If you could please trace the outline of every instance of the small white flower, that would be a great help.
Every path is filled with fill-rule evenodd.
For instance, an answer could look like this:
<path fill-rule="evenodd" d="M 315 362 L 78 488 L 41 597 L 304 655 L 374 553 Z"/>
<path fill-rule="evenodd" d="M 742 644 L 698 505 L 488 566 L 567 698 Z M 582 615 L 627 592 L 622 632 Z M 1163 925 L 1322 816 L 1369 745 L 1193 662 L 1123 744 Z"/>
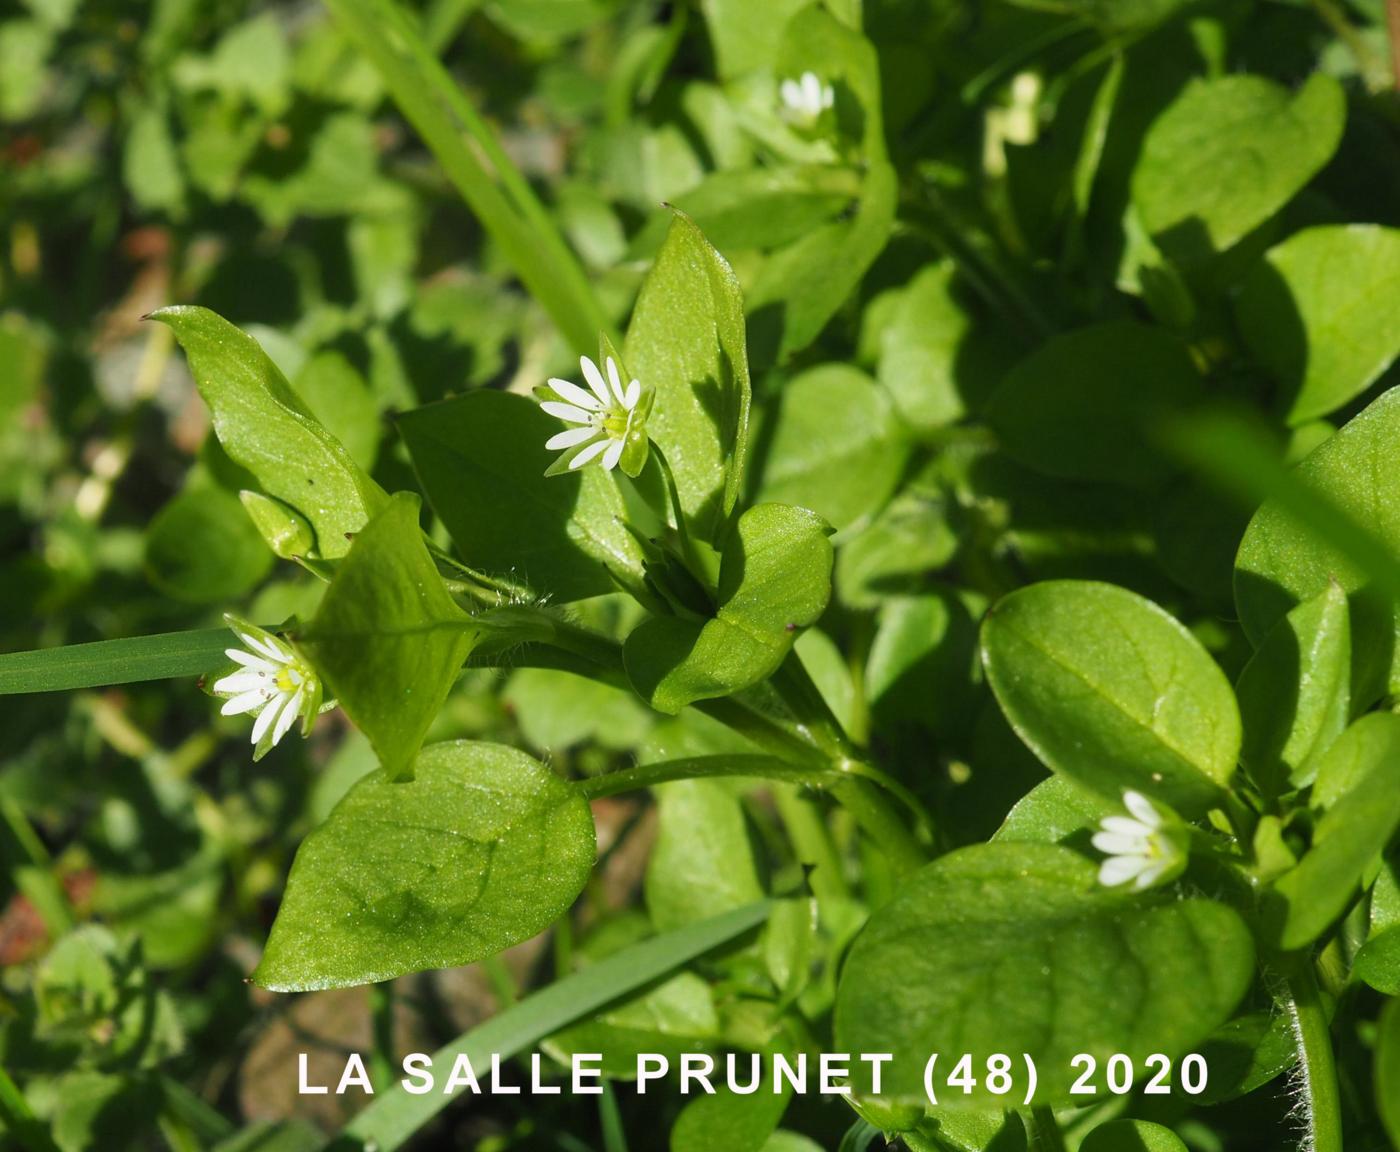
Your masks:
<path fill-rule="evenodd" d="M 596 459 L 609 472 L 622 463 L 624 472 L 635 477 L 646 460 L 647 435 L 644 427 L 651 408 L 652 394 L 635 378 L 625 385 L 614 357 L 606 357 L 607 380 L 592 358 L 580 357 L 580 367 L 591 392 L 563 379 L 550 378 L 547 389 L 539 389 L 544 412 L 574 426 L 547 439 L 546 449 L 563 453 L 551 467 L 548 474 L 578 470 Z"/>
<path fill-rule="evenodd" d="M 825 83 L 813 71 L 805 71 L 798 80 L 784 79 L 780 85 L 780 94 L 787 119 L 800 127 L 809 129 L 814 126 L 824 112 L 833 106 L 834 92 L 831 85 Z"/>
<path fill-rule="evenodd" d="M 225 655 L 240 667 L 211 686 L 215 694 L 227 698 L 220 711 L 224 715 L 252 714 L 255 718 L 251 738 L 257 760 L 282 739 L 300 716 L 303 722 L 303 735 L 309 733 L 312 720 L 320 709 L 322 692 L 320 680 L 313 668 L 289 643 L 256 626 L 226 614 L 225 620 L 246 648 L 228 648 Z"/>
<path fill-rule="evenodd" d="M 1117 887 L 1131 882 L 1134 890 L 1142 891 L 1175 878 L 1184 870 L 1187 861 L 1188 849 L 1183 829 L 1165 816 L 1141 793 L 1130 790 L 1124 793 L 1123 802 L 1131 816 L 1107 816 L 1100 821 L 1100 830 L 1092 838 L 1092 846 L 1107 855 L 1099 871 L 1098 880 L 1104 886 Z"/>

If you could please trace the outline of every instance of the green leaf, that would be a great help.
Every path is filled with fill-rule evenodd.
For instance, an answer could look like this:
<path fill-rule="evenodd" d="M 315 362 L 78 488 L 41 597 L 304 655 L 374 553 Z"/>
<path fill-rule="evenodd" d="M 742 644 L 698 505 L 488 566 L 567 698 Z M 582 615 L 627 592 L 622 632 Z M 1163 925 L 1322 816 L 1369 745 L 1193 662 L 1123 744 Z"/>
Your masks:
<path fill-rule="evenodd" d="M 298 641 L 348 715 L 369 739 L 390 777 L 409 777 L 423 740 L 480 632 L 446 592 L 419 531 L 417 495 L 400 492 L 355 540 L 350 552 L 339 566 L 314 619 Z"/>
<path fill-rule="evenodd" d="M 751 396 L 742 295 L 733 271 L 691 220 L 676 212 L 665 241 L 642 286 L 626 338 L 624 356 L 633 375 L 657 394 L 647 430 L 669 460 L 691 530 L 705 540 L 719 541 L 744 484 Z"/>
<path fill-rule="evenodd" d="M 1240 675 L 1236 690 L 1244 731 L 1241 761 L 1254 780 L 1270 797 L 1311 784 L 1316 772 L 1316 759 L 1348 725 L 1350 701 L 1351 635 L 1346 595 L 1334 582 L 1318 596 L 1299 605 L 1274 628 Z"/>
<path fill-rule="evenodd" d="M 893 225 L 898 196 L 897 176 L 892 166 L 880 160 L 870 167 L 854 217 L 816 228 L 795 243 L 774 253 L 764 264 L 749 294 L 748 305 L 758 342 L 761 338 L 767 361 L 782 362 L 814 342 L 851 294 L 884 248 Z"/>
<path fill-rule="evenodd" d="M 880 336 L 878 380 L 893 399 L 900 416 L 921 432 L 932 431 L 958 421 L 966 412 L 965 399 L 959 386 L 960 357 L 972 331 L 972 317 L 954 298 L 951 288 L 955 271 L 952 262 L 925 266 L 898 297 L 889 323 Z"/>
<path fill-rule="evenodd" d="M 812 0 L 769 0 L 761 5 L 739 0 L 701 0 L 701 5 L 714 47 L 720 78 L 729 79 L 762 68 L 773 68 L 784 31 L 794 13 L 810 4 Z"/>
<path fill-rule="evenodd" d="M 184 176 L 172 137 L 165 108 L 158 103 L 147 106 L 132 121 L 123 151 L 123 178 L 137 206 L 148 211 L 177 212 L 183 205 L 185 190 Z"/>
<path fill-rule="evenodd" d="M 859 176 L 854 170 L 827 166 L 795 166 L 725 169 L 709 174 L 702 183 L 674 199 L 674 206 L 691 218 L 715 247 L 723 252 L 775 248 L 791 243 L 845 210 L 860 190 Z M 633 243 L 633 252 L 658 246 L 673 214 L 657 214 Z"/>
<path fill-rule="evenodd" d="M 1331 158 L 1341 139 L 1346 110 L 1345 96 L 1337 81 L 1318 71 L 1295 93 L 1259 75 L 1234 75 L 1192 83 L 1154 122 L 1144 138 L 1141 157 L 1131 179 L 1133 199 L 1145 227 L 1161 249 L 1177 262 L 1196 261 L 1230 248 L 1284 207 Z"/>
<path fill-rule="evenodd" d="M 545 477 L 553 455 L 544 448 L 547 439 L 565 427 L 524 396 L 493 391 L 478 391 L 399 416 L 398 425 L 430 502 L 451 535 L 463 560 L 477 569 L 510 577 L 562 603 L 615 590 L 607 569 L 634 580 L 641 578 L 641 556 L 637 544 L 621 524 L 624 508 L 616 478 L 600 468 L 589 467 L 572 474 Z"/>
<path fill-rule="evenodd" d="M 295 374 L 292 384 L 295 391 L 326 428 L 342 443 L 353 460 L 366 471 L 371 470 L 377 458 L 381 429 L 378 409 L 367 384 L 350 362 L 339 352 L 325 351 L 314 356 Z"/>
<path fill-rule="evenodd" d="M 1255 513 L 1244 535 L 1236 561 L 1235 597 L 1241 623 L 1256 647 L 1293 608 L 1322 594 L 1335 579 L 1350 599 L 1353 656 L 1352 711 L 1367 707 L 1390 685 L 1400 684 L 1400 652 L 1394 643 L 1400 607 L 1377 583 L 1387 574 L 1378 575 L 1369 562 L 1364 567 L 1334 543 L 1326 542 L 1278 499 L 1270 499 Z M 1346 522 L 1367 526 L 1381 555 L 1400 556 L 1400 488 L 1391 465 L 1394 446 L 1400 436 L 1400 390 L 1392 390 L 1377 399 L 1295 467 L 1291 475 L 1344 516 Z"/>
<path fill-rule="evenodd" d="M 788 24 L 777 56 L 776 69 L 778 78 L 796 78 L 810 70 L 833 87 L 836 127 L 843 137 L 858 140 L 868 163 L 883 162 L 887 157 L 883 123 L 880 58 L 873 44 L 859 30 L 859 17 L 849 22 L 840 20 L 822 5 L 810 4 L 796 14 Z"/>
<path fill-rule="evenodd" d="M 1119 803 L 1108 803 L 1098 794 L 1081 788 L 1063 776 L 1053 776 L 1037 785 L 1014 805 L 992 838 L 996 841 L 1052 843 L 1061 843 L 1096 826 L 1104 816 L 1121 815 Z"/>
<path fill-rule="evenodd" d="M 1169 1129 L 1157 1124 L 1140 1120 L 1116 1120 L 1096 1127 L 1088 1134 L 1080 1146 L 1080 1152 L 1188 1152 L 1187 1145 Z"/>
<path fill-rule="evenodd" d="M 721 1028 L 710 985 L 694 973 L 682 972 L 639 995 L 630 998 L 589 1019 L 583 1020 L 555 1034 L 546 1042 L 551 1054 L 596 1053 L 602 1058 L 598 1066 L 604 1076 L 621 1080 L 636 1080 L 639 1054 L 661 1054 L 676 1063 L 684 1053 L 700 1050 L 719 1043 Z"/>
<path fill-rule="evenodd" d="M 1275 882 L 1266 907 L 1270 925 L 1282 948 L 1289 950 L 1303 947 L 1319 937 L 1350 906 L 1364 877 L 1400 825 L 1400 716 L 1375 712 L 1357 721 L 1331 746 L 1318 763 L 1313 802 L 1326 809 L 1314 832 L 1311 846 L 1298 865 Z"/>
<path fill-rule="evenodd" d="M 789 1103 L 791 1091 L 786 1085 L 780 1092 L 767 1076 L 761 1085 L 753 1094 L 737 1094 L 722 1085 L 715 1095 L 703 1095 L 689 1102 L 677 1118 L 670 1135 L 670 1152 L 710 1152 L 719 1148 L 729 1152 L 761 1152 L 780 1123 Z M 741 1070 L 740 1077 L 746 1076 L 748 1072 Z"/>
<path fill-rule="evenodd" d="M 1083 328 L 1055 337 L 1012 369 L 989 401 L 987 416 L 1013 459 L 1052 477 L 1137 485 L 1161 481 L 1173 467 L 1158 449 L 1153 431 L 1161 421 L 1189 408 L 1204 395 L 1204 385 L 1184 345 L 1166 330 L 1122 321 Z"/>
<path fill-rule="evenodd" d="M 1400 995 L 1400 928 L 1393 927 L 1372 936 L 1356 954 L 1352 966 L 1352 975 L 1378 991 L 1390 996 Z"/>
<path fill-rule="evenodd" d="M 775 424 L 764 463 L 759 499 L 794 504 L 816 512 L 840 530 L 878 512 L 896 489 L 910 449 L 885 395 L 867 375 L 846 365 L 829 364 L 807 370 L 786 383 L 780 394 Z"/>
<path fill-rule="evenodd" d="M 1393 1147 L 1400 1148 L 1400 1000 L 1391 999 L 1386 1004 L 1380 1018 L 1376 1047 L 1374 1074 L 1375 1098 L 1382 1123 Z"/>
<path fill-rule="evenodd" d="M 0 695 L 68 690 L 162 679 L 199 676 L 218 666 L 233 639 L 227 627 L 102 641 L 32 651 L 0 654 Z"/>
<path fill-rule="evenodd" d="M 491 956 L 540 932 L 568 909 L 589 877 L 596 849 L 592 816 L 580 792 L 537 761 L 505 745 L 456 741 L 429 746 L 419 757 L 414 781 L 398 782 L 381 769 L 360 780 L 298 850 L 281 906 L 253 982 L 276 991 L 322 989 L 383 981 L 409 972 L 467 964 Z"/>
<path fill-rule="evenodd" d="M 563 752 L 571 746 L 592 741 L 607 749 L 630 750 L 642 742 L 656 717 L 629 690 L 547 668 L 523 668 L 513 674 L 500 697 L 512 711 L 526 741 L 544 753 Z"/>
<path fill-rule="evenodd" d="M 658 929 L 666 930 L 748 904 L 762 896 L 742 808 L 734 792 L 720 783 L 699 779 L 673 782 L 656 789 L 659 812 L 659 831 L 646 872 L 645 893 L 647 908 Z"/>
<path fill-rule="evenodd" d="M 565 1026 L 678 969 L 694 959 L 751 931 L 768 917 L 770 905 L 765 901 L 669 932 L 627 948 L 575 974 L 554 982 L 461 1036 L 432 1055 L 434 1068 L 451 1068 L 459 1055 L 466 1055 L 475 1068 L 487 1067 L 493 1053 L 505 1060 L 525 1050 Z M 455 1097 L 442 1091 L 413 1096 L 398 1084 L 359 1114 L 327 1152 L 351 1152 L 373 1144 L 383 1152 L 399 1148 Z"/>
<path fill-rule="evenodd" d="M 836 589 L 841 601 L 855 608 L 875 608 L 887 595 L 915 593 L 923 588 L 925 575 L 944 567 L 956 553 L 959 542 L 950 519 L 956 514 L 945 494 L 936 487 L 918 480 L 904 488 L 880 513 L 873 523 L 839 549 L 836 567 Z"/>
<path fill-rule="evenodd" d="M 966 605 L 954 594 L 931 587 L 926 595 L 892 597 L 884 601 L 878 612 L 876 630 L 866 663 L 865 688 L 874 715 L 881 724 L 916 723 L 941 734 L 969 719 L 974 712 L 974 677 L 978 662 L 976 624 Z"/>
<path fill-rule="evenodd" d="M 693 701 L 729 695 L 766 679 L 782 664 L 799 632 L 819 619 L 830 597 L 833 554 L 827 525 L 810 511 L 781 504 L 759 504 L 747 510 L 739 519 L 721 559 L 716 616 L 704 622 L 678 617 L 653 617 L 632 630 L 624 644 L 624 660 L 628 676 L 639 694 L 658 710 L 674 714 Z"/>
<path fill-rule="evenodd" d="M 1244 340 L 1251 353 L 1282 387 L 1280 401 L 1290 424 L 1298 425 L 1333 411 L 1366 390 L 1400 354 L 1400 230 L 1373 225 L 1310 227 L 1270 250 L 1244 282 L 1236 302 L 1236 314 Z"/>
<path fill-rule="evenodd" d="M 274 559 L 237 496 L 209 482 L 196 482 L 179 493 L 156 514 L 147 530 L 145 545 L 145 567 L 151 582 L 166 595 L 189 603 L 222 604 L 238 599 L 260 582 L 270 571 Z"/>
<path fill-rule="evenodd" d="M 160 309 L 148 317 L 171 327 L 187 355 L 195 382 L 211 412 L 215 434 L 230 458 L 253 474 L 266 492 L 301 513 L 316 533 L 319 556 L 337 559 L 349 550 L 349 540 L 388 500 L 383 490 L 357 466 L 345 448 L 313 417 L 257 342 L 209 310 L 191 305 Z"/>
<path fill-rule="evenodd" d="M 1152 602 L 1122 588 L 1094 582 L 1052 581 L 1029 586 L 1002 599 L 987 616 L 982 629 L 983 656 L 989 682 L 1014 730 L 1049 768 L 1116 801 L 1129 788 L 1164 801 L 1191 816 L 1218 803 L 1235 766 L 1241 739 L 1240 718 L 1229 682 L 1210 656 L 1180 623 Z"/>
<path fill-rule="evenodd" d="M 1094 863 L 1063 847 L 1031 844 L 989 844 L 955 851 L 908 877 L 890 903 L 875 912 L 845 961 L 836 1006 L 835 1027 L 838 1050 L 892 1053 L 882 1084 L 883 1095 L 899 1099 L 923 1098 L 923 1069 L 930 1053 L 945 1053 L 944 1076 L 952 1072 L 950 1053 L 970 1054 L 976 1071 L 995 1053 L 1029 1053 L 1038 1067 L 1037 1104 L 1071 1103 L 1072 1057 L 1087 1052 L 1102 1064 L 1111 1053 L 1124 1053 L 1137 1064 L 1157 1051 L 1172 1057 L 1189 1050 L 1226 1020 L 1254 979 L 1254 954 L 1249 930 L 1232 908 L 1204 899 L 1155 904 L 1096 885 Z M 950 1107 L 996 1107 L 1005 1103 L 980 1084 L 970 1095 L 951 1091 L 938 1102 Z"/>

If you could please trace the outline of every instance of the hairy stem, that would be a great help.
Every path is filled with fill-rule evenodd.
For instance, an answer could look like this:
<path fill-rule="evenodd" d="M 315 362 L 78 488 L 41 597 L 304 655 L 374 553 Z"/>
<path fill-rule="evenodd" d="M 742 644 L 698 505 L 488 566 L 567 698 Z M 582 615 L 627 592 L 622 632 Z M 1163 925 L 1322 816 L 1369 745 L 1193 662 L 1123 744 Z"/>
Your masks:
<path fill-rule="evenodd" d="M 1281 967 L 1287 986 L 1288 1005 L 1298 1052 L 1302 1110 L 1308 1129 L 1304 1147 L 1311 1152 L 1342 1152 L 1342 1123 L 1339 1088 L 1328 1021 L 1311 958 L 1305 954 L 1294 954 L 1282 960 Z"/>

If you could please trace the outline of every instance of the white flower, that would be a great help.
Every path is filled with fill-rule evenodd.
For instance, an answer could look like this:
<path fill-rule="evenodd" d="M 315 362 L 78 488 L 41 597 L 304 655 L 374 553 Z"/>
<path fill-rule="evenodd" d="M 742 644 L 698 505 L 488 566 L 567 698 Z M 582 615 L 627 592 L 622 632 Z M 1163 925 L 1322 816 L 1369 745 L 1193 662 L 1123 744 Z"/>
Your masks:
<path fill-rule="evenodd" d="M 1131 882 L 1134 890 L 1141 891 L 1175 878 L 1185 869 L 1188 853 L 1184 829 L 1166 817 L 1141 793 L 1130 790 L 1124 793 L 1123 802 L 1131 816 L 1107 816 L 1100 821 L 1100 830 L 1092 838 L 1092 845 L 1108 857 L 1101 866 L 1098 877 L 1100 883 L 1108 887 L 1117 887 Z"/>
<path fill-rule="evenodd" d="M 540 389 L 543 411 L 574 426 L 547 439 L 546 449 L 563 453 L 550 468 L 548 474 L 577 470 L 598 458 L 603 468 L 611 471 L 621 462 L 627 475 L 638 476 L 647 456 L 646 420 L 649 415 L 653 394 L 634 379 L 624 386 L 619 368 L 613 357 L 606 357 L 607 379 L 594 361 L 583 355 L 579 365 L 592 392 L 564 379 L 550 378 L 547 389 Z"/>
<path fill-rule="evenodd" d="M 798 80 L 784 79 L 779 89 L 785 113 L 789 120 L 804 128 L 810 128 L 816 124 L 822 113 L 832 107 L 834 100 L 834 92 L 831 84 L 825 84 L 813 71 L 805 71 Z"/>
<path fill-rule="evenodd" d="M 282 739 L 300 716 L 303 722 L 303 735 L 309 733 L 312 720 L 320 709 L 322 693 L 320 680 L 313 668 L 289 643 L 258 627 L 226 614 L 225 620 L 247 649 L 228 648 L 225 655 L 241 667 L 211 685 L 214 694 L 228 698 L 220 710 L 222 715 L 255 715 L 251 738 L 257 760 Z"/>

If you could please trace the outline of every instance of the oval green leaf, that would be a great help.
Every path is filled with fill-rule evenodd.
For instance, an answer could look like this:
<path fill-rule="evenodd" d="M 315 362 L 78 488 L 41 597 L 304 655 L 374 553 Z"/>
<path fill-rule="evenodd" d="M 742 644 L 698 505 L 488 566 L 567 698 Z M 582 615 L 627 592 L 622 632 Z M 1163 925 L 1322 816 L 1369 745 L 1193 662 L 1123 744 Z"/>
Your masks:
<path fill-rule="evenodd" d="M 910 450 L 888 399 L 874 381 L 854 367 L 832 363 L 805 371 L 785 384 L 777 406 L 776 421 L 763 466 L 763 479 L 759 499 L 797 505 L 815 511 L 839 530 L 878 512 L 895 492 Z"/>
<path fill-rule="evenodd" d="M 989 1093 L 980 1075 L 993 1053 L 1028 1053 L 1038 1068 L 1037 1104 L 1070 1103 L 1074 1056 L 1087 1052 L 1098 1060 L 1100 1090 L 1104 1060 L 1123 1052 L 1138 1065 L 1153 1052 L 1173 1057 L 1192 1048 L 1227 1020 L 1254 978 L 1254 952 L 1249 930 L 1234 910 L 1206 899 L 1156 904 L 1096 885 L 1094 864 L 1069 849 L 1041 844 L 986 844 L 956 851 L 908 877 L 892 902 L 876 911 L 849 953 L 839 986 L 834 1023 L 838 1050 L 892 1053 L 882 1084 L 883 1095 L 899 1099 L 923 1099 L 923 1069 L 930 1053 L 970 1055 L 980 1081 L 973 1093 L 950 1092 L 938 1102 L 949 1107 L 996 1107 L 1006 1101 Z"/>
<path fill-rule="evenodd" d="M 596 851 L 590 808 L 577 789 L 525 754 L 501 745 L 460 741 L 432 745 L 421 753 L 413 782 L 396 782 L 382 769 L 360 780 L 300 847 L 262 960 L 251 979 L 274 991 L 321 989 L 388 980 L 409 972 L 467 964 L 494 954 L 543 930 L 570 907 L 588 878 Z"/>
<path fill-rule="evenodd" d="M 1311 228 L 1298 233 L 1268 252 L 1245 281 L 1235 307 L 1241 333 L 1251 353 L 1283 387 L 1282 406 L 1294 426 L 1331 412 L 1363 392 L 1400 354 L 1400 229 L 1354 224 Z"/>
<path fill-rule="evenodd" d="M 1052 581 L 1029 586 L 1004 598 L 989 612 L 982 629 L 983 658 L 990 684 L 1013 729 L 1049 768 L 1116 801 L 1128 788 L 1165 801 L 1185 814 L 1197 814 L 1218 802 L 1236 764 L 1241 738 L 1239 714 L 1230 685 L 1212 658 L 1180 623 L 1155 604 L 1122 588 L 1094 582 Z"/>
<path fill-rule="evenodd" d="M 1318 71 L 1296 93 L 1262 76 L 1236 75 L 1192 83 L 1151 126 L 1144 139 L 1141 156 L 1132 178 L 1132 196 L 1144 225 L 1165 254 L 1179 262 L 1191 262 L 1225 251 L 1284 207 L 1330 159 L 1340 142 L 1346 111 L 1345 95 L 1336 80 Z"/>

